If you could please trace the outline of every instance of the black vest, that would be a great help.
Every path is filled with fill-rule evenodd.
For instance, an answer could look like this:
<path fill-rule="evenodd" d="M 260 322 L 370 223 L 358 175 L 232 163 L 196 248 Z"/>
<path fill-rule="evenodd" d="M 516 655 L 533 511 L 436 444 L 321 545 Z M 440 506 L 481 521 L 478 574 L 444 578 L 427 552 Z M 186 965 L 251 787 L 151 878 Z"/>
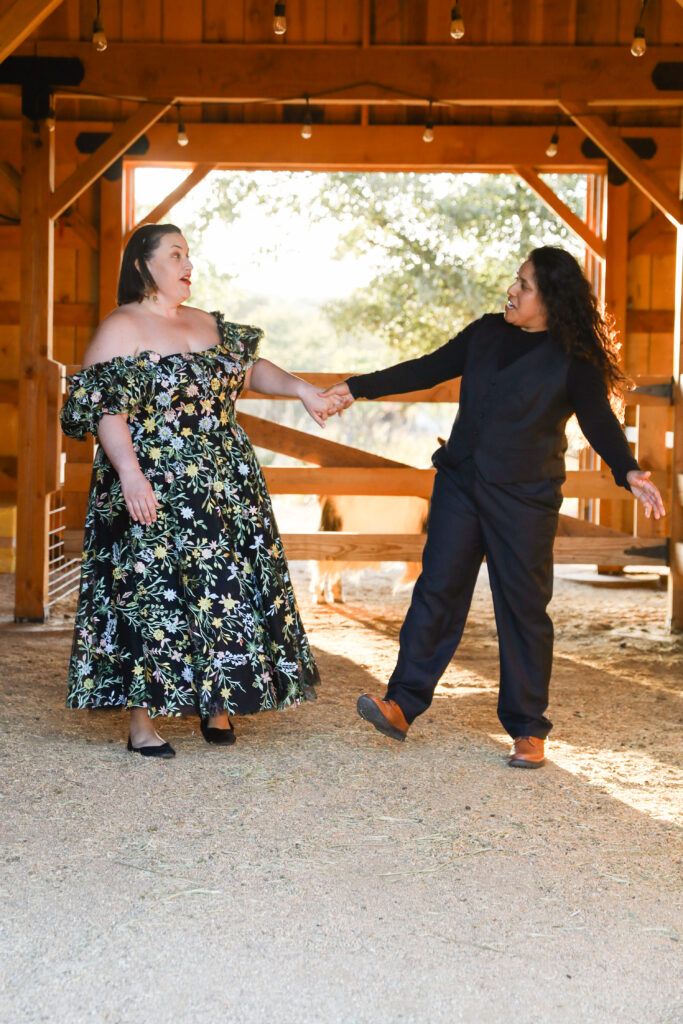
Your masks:
<path fill-rule="evenodd" d="M 478 469 L 487 480 L 494 483 L 530 482 L 545 479 L 563 481 L 565 477 L 566 423 L 572 412 L 566 387 L 570 358 L 551 337 L 503 369 L 497 370 L 503 330 L 510 329 L 500 314 L 482 317 L 479 330 L 469 339 L 467 359 L 462 377 L 459 408 L 447 446 L 435 455 L 435 463 L 445 462 L 455 465 L 472 455 Z"/>

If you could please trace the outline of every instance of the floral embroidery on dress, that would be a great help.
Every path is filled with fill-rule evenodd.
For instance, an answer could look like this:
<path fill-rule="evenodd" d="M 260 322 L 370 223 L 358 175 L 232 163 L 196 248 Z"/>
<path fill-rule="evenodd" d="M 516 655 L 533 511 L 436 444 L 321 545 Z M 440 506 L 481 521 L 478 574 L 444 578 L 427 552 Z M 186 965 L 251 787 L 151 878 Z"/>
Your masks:
<path fill-rule="evenodd" d="M 259 328 L 231 323 L 214 313 L 221 341 L 208 350 L 162 356 L 152 350 L 91 366 L 69 379 L 70 392 L 61 412 L 62 429 L 71 438 L 95 435 L 103 414 L 126 413 L 136 456 L 160 503 L 155 524 L 133 522 L 125 505 L 118 476 L 100 445 L 95 458 L 86 518 L 80 594 L 69 671 L 67 705 L 74 708 L 147 706 L 151 715 L 212 714 L 225 710 L 235 715 L 288 706 L 312 695 L 319 676 L 299 614 L 266 485 L 250 442 L 235 418 L 235 402 L 243 387 L 246 371 L 256 359 L 262 332 Z"/>

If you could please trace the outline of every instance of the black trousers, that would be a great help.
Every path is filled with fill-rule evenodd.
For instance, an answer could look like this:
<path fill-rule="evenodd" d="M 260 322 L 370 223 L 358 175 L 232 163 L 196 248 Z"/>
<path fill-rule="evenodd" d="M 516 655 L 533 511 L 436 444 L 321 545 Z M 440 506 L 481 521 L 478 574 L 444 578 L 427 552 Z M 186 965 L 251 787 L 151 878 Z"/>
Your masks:
<path fill-rule="evenodd" d="M 397 702 L 409 723 L 430 706 L 437 683 L 449 663 L 462 636 L 480 566 L 486 556 L 498 634 L 500 658 L 498 716 L 505 730 L 513 737 L 528 735 L 544 738 L 553 726 L 545 716 L 552 663 L 553 627 L 546 610 L 553 591 L 553 548 L 561 496 L 558 483 L 551 481 L 503 485 L 487 482 L 477 470 L 471 458 L 453 468 L 439 468 L 435 478 L 420 578 L 416 582 L 409 610 L 401 630 L 398 662 L 388 684 L 387 697 Z"/>

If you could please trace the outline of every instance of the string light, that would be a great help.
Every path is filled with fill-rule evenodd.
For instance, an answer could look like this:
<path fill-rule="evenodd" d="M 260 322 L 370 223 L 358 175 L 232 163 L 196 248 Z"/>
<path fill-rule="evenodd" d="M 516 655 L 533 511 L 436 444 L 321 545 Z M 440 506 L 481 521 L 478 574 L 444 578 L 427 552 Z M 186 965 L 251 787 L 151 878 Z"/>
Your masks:
<path fill-rule="evenodd" d="M 96 15 L 93 22 L 92 37 L 92 44 L 97 52 L 103 52 L 107 49 L 108 41 L 104 30 L 100 12 L 100 0 L 97 0 L 96 9 Z"/>
<path fill-rule="evenodd" d="M 432 112 L 432 102 L 430 101 L 428 109 L 422 138 L 425 143 L 431 143 L 434 139 L 434 128 Z"/>
<path fill-rule="evenodd" d="M 306 108 L 301 129 L 301 137 L 306 140 L 312 138 L 312 130 L 313 120 L 308 97 L 306 97 Z"/>
<path fill-rule="evenodd" d="M 643 23 L 643 18 L 648 0 L 641 0 L 641 9 L 639 18 L 634 30 L 633 38 L 631 44 L 630 52 L 635 57 L 641 57 L 646 53 L 647 45 Z"/>
<path fill-rule="evenodd" d="M 181 108 L 179 103 L 177 104 L 178 116 L 178 124 L 176 140 L 179 146 L 184 147 L 188 145 L 189 139 L 182 119 Z"/>
<path fill-rule="evenodd" d="M 551 136 L 549 143 L 545 151 L 545 155 L 549 158 L 554 158 L 558 152 L 559 134 L 557 128 L 556 128 Z"/>
<path fill-rule="evenodd" d="M 460 4 L 456 3 L 451 11 L 450 30 L 450 34 L 453 39 L 458 40 L 462 38 L 465 34 L 465 30 L 464 21 L 460 9 Z"/>
<path fill-rule="evenodd" d="M 274 6 L 273 31 L 275 35 L 283 35 L 286 33 L 287 29 L 286 6 L 284 2 L 276 2 Z"/>

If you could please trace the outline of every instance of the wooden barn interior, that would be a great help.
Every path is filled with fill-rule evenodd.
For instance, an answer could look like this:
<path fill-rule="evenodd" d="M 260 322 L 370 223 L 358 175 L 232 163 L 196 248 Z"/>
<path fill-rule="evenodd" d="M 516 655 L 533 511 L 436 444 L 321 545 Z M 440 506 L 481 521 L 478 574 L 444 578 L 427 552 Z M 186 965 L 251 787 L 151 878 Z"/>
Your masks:
<path fill-rule="evenodd" d="M 567 478 L 564 495 L 579 498 L 579 519 L 564 519 L 556 544 L 556 560 L 608 566 L 670 566 L 668 620 L 672 629 L 683 629 L 683 382 L 681 360 L 683 312 L 683 215 L 682 210 L 683 0 L 523 0 L 287 0 L 208 0 L 190 5 L 179 0 L 0 0 L 0 233 L 3 269 L 0 279 L 0 556 L 3 571 L 16 571 L 16 620 L 45 620 L 54 602 L 75 587 L 92 446 L 62 438 L 57 419 L 66 374 L 77 367 L 96 323 L 113 308 L 121 247 L 134 225 L 134 169 L 142 165 L 187 169 L 186 179 L 146 219 L 159 220 L 212 169 L 504 172 L 518 174 L 585 243 L 587 272 L 621 331 L 623 364 L 637 385 L 626 401 L 636 456 L 665 494 L 667 518 L 648 521 L 590 450 Z M 266 476 L 273 493 L 429 495 L 433 473 L 242 414 L 253 442 L 305 461 L 302 468 L 271 468 Z M 377 560 L 419 558 L 421 535 L 321 534 L 284 536 L 289 557 Z M 585 221 L 574 216 L 541 176 L 551 172 L 587 174 L 588 200 Z M 457 401 L 457 381 L 401 400 Z M 322 383 L 340 375 L 309 374 L 304 366 L 287 368 Z M 423 140 L 427 121 L 433 125 L 433 141 Z"/>

